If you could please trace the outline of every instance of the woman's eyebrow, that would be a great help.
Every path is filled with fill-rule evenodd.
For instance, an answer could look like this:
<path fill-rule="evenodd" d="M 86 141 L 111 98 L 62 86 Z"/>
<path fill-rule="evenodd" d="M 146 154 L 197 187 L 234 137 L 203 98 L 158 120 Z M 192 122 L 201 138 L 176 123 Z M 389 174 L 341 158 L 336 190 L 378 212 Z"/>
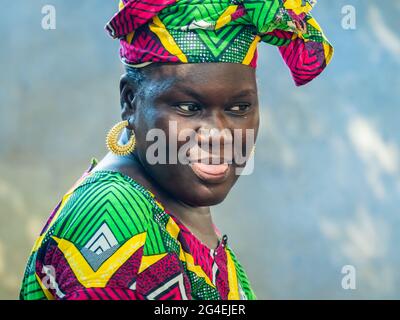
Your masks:
<path fill-rule="evenodd" d="M 184 85 L 183 82 L 176 83 L 173 89 L 176 90 L 178 90 L 186 94 L 191 96 L 197 100 L 201 102 L 203 102 L 204 98 L 205 98 L 204 94 L 202 94 L 198 92 L 191 87 Z"/>
<path fill-rule="evenodd" d="M 238 98 L 248 96 L 257 95 L 257 94 L 256 90 L 250 88 L 248 89 L 244 89 L 239 91 L 232 96 L 232 98 Z"/>
<path fill-rule="evenodd" d="M 173 89 L 176 90 L 182 91 L 183 93 L 187 94 L 200 101 L 204 100 L 207 96 L 197 91 L 190 86 L 185 85 L 183 81 L 178 81 L 180 82 L 176 82 Z M 256 95 L 257 95 L 257 91 L 252 88 L 247 88 L 239 91 L 235 93 L 231 96 L 231 99 L 234 99 L 247 96 Z"/>

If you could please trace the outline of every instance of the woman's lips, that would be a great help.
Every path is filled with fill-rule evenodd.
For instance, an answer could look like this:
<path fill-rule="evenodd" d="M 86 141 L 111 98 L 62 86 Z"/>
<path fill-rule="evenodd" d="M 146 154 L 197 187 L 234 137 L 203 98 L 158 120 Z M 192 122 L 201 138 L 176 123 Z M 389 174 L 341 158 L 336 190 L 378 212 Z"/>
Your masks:
<path fill-rule="evenodd" d="M 226 179 L 229 167 L 230 166 L 226 163 L 220 164 L 206 164 L 198 162 L 194 162 L 196 163 L 191 163 L 190 166 L 195 174 L 202 180 L 206 182 L 213 183 L 218 183 L 222 182 Z"/>

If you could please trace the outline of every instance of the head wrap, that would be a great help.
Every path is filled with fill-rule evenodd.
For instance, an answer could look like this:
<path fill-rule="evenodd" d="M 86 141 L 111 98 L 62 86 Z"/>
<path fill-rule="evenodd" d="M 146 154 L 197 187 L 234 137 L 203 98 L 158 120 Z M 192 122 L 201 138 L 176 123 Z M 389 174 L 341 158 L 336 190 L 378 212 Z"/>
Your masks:
<path fill-rule="evenodd" d="M 155 62 L 197 63 L 208 62 L 220 62 L 241 63 L 255 68 L 257 61 L 257 44 L 262 41 L 278 47 L 283 58 L 290 70 L 296 85 L 304 85 L 319 75 L 329 63 L 333 54 L 333 49 L 317 22 L 310 13 L 317 0 L 155 0 L 151 1 L 121 0 L 119 10 L 105 27 L 112 37 L 120 39 L 120 54 L 122 62 L 128 66 L 139 67 Z"/>

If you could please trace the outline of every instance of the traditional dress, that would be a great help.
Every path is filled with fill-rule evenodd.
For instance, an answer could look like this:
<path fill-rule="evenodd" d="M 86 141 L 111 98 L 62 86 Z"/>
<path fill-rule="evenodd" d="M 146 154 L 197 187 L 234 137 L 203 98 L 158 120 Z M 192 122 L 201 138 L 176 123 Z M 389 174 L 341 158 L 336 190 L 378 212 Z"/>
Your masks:
<path fill-rule="evenodd" d="M 34 246 L 28 263 L 23 281 L 20 298 L 25 300 L 50 299 L 161 299 L 255 299 L 255 295 L 250 286 L 247 276 L 227 242 L 227 237 L 216 230 L 220 240 L 216 248 L 210 249 L 195 236 L 180 221 L 164 208 L 151 192 L 129 177 L 118 172 L 108 171 L 92 171 L 98 162 L 94 159 L 83 175 L 64 196 L 54 210 Z"/>

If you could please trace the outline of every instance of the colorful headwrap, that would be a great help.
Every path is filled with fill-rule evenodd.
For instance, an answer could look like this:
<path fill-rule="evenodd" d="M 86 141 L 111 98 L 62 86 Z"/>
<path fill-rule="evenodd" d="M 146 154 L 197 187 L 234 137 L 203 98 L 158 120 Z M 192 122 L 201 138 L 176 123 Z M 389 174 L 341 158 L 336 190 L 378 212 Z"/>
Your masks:
<path fill-rule="evenodd" d="M 121 44 L 120 55 L 123 63 L 135 67 L 141 67 L 154 62 L 198 63 L 207 62 L 227 62 L 244 64 L 255 68 L 257 61 L 257 44 L 261 41 L 277 46 L 293 77 L 297 86 L 304 85 L 319 75 L 329 63 L 333 54 L 333 49 L 317 22 L 310 14 L 316 0 L 160 0 L 147 1 L 129 0 L 121 0 L 119 10 L 105 27 L 113 38 L 119 38 Z"/>

